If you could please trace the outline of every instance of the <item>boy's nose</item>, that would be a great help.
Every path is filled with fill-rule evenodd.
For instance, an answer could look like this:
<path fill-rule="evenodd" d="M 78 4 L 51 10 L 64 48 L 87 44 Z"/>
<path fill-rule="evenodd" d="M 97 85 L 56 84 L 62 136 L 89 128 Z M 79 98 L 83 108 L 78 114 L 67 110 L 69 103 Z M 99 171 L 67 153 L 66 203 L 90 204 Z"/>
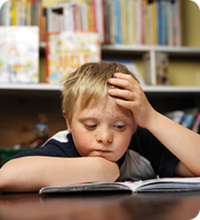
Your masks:
<path fill-rule="evenodd" d="M 110 130 L 109 132 L 109 129 L 102 129 L 100 130 L 99 130 L 96 136 L 96 139 L 98 143 L 101 143 L 105 145 L 112 143 L 113 139 L 113 134 Z"/>

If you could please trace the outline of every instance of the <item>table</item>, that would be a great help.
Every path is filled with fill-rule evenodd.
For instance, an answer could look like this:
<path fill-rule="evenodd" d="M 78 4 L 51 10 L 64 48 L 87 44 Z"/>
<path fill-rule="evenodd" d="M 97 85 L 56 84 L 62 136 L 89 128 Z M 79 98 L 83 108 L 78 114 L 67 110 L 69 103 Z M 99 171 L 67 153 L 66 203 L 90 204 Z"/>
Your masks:
<path fill-rule="evenodd" d="M 189 220 L 195 218 L 199 212 L 200 208 L 200 192 L 179 192 L 175 193 L 161 193 L 141 194 L 104 193 L 57 195 L 40 195 L 36 193 L 12 194 L 0 194 L 0 219 L 3 220 L 113 220 L 130 220 L 134 219 L 139 220 Z"/>

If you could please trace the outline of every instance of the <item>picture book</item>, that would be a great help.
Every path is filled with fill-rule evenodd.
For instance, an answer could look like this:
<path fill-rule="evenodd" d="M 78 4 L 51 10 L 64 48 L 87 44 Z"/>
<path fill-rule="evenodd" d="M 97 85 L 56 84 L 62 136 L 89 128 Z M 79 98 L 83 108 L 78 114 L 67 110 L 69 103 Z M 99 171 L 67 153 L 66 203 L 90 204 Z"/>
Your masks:
<path fill-rule="evenodd" d="M 46 82 L 50 84 L 61 84 L 62 82 L 70 73 L 83 64 L 89 62 L 96 62 L 100 61 L 100 42 L 98 33 L 94 32 L 80 32 L 64 31 L 62 32 L 48 33 L 48 39 L 46 47 L 46 57 L 47 55 L 46 64 L 47 64 L 46 69 Z"/>
<path fill-rule="evenodd" d="M 100 191 L 121 192 L 139 193 L 156 192 L 167 192 L 190 191 L 196 191 L 200 190 L 200 177 L 194 177 L 190 178 L 163 178 L 151 179 L 143 181 L 127 182 L 110 182 L 90 183 L 82 184 L 63 187 L 54 186 L 50 187 L 45 187 L 41 189 L 40 188 L 39 194 L 43 194 L 62 193 L 85 192 L 96 192 Z"/>
<path fill-rule="evenodd" d="M 39 31 L 37 26 L 1 26 L 0 29 L 0 83 L 39 83 L 39 72 L 38 68 L 39 64 Z"/>

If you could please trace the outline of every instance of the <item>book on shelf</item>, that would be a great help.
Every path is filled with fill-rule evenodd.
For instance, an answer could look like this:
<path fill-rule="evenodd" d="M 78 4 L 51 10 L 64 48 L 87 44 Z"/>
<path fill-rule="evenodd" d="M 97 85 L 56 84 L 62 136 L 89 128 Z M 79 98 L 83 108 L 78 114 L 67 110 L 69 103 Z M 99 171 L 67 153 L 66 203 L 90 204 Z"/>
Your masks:
<path fill-rule="evenodd" d="M 155 58 L 152 58 L 152 57 L 151 53 L 147 52 L 149 53 L 144 54 L 143 59 L 144 73 L 145 81 L 147 85 L 167 85 L 169 84 L 168 75 L 168 69 L 169 63 L 168 54 L 160 52 L 155 52 Z M 155 59 L 155 63 L 152 64 L 152 60 Z M 155 66 L 152 70 L 152 65 L 156 65 Z M 153 73 L 153 69 L 155 72 L 156 73 Z M 155 78 L 154 80 L 154 76 L 155 74 Z"/>
<path fill-rule="evenodd" d="M 185 114 L 186 113 L 182 110 L 174 110 L 176 111 L 172 111 L 165 114 L 166 116 L 177 123 L 181 123 L 180 122 L 182 118 Z"/>
<path fill-rule="evenodd" d="M 92 32 L 82 32 L 64 31 L 62 32 L 48 33 L 48 40 L 46 46 L 46 82 L 49 84 L 61 84 L 62 82 L 70 73 L 83 64 L 89 62 L 96 62 L 100 61 L 100 46 L 99 37 L 98 33 Z"/>
<path fill-rule="evenodd" d="M 95 31 L 99 32 L 101 44 L 102 43 L 144 45 L 160 45 L 181 46 L 181 22 L 180 15 L 181 7 L 180 0 L 164 0 L 160 1 L 156 0 L 90 0 L 73 1 L 68 1 L 63 3 L 59 3 L 47 8 L 47 31 L 51 32 L 64 30 L 79 31 Z"/>
<path fill-rule="evenodd" d="M 0 83 L 39 83 L 39 67 L 38 69 L 39 63 L 39 41 L 38 26 L 0 26 Z"/>
<path fill-rule="evenodd" d="M 44 8 L 41 0 L 11 0 L 4 3 L 1 9 L 0 18 L 0 26 L 38 26 L 40 31 L 39 33 L 40 37 L 40 41 L 45 41 L 46 39 L 46 21 L 45 10 Z"/>
<path fill-rule="evenodd" d="M 137 78 L 141 85 L 145 85 L 145 80 L 144 82 L 143 78 L 140 73 L 135 63 L 133 62 L 135 61 L 130 60 L 126 60 L 110 59 L 104 59 L 104 61 L 109 62 L 117 62 L 126 66 L 129 70 L 130 71 L 135 74 Z"/>
<path fill-rule="evenodd" d="M 47 32 L 51 32 L 72 31 L 88 31 L 92 32 L 92 31 L 96 32 L 97 24 L 97 14 L 98 16 L 100 15 L 96 13 L 97 3 L 91 0 L 86 0 L 88 1 L 69 1 L 56 4 L 52 5 L 52 6 L 47 8 Z"/>
<path fill-rule="evenodd" d="M 169 192 L 192 191 L 199 191 L 200 189 L 200 178 L 198 177 L 193 177 L 189 178 L 165 178 L 151 179 L 142 181 L 118 182 L 107 182 L 93 183 L 89 183 L 67 186 L 55 186 L 45 187 L 39 190 L 39 194 L 45 194 L 64 193 L 91 192 L 123 192 L 138 193 Z"/>
<path fill-rule="evenodd" d="M 185 110 L 186 111 L 181 110 L 177 110 L 165 113 L 166 116 L 174 121 L 179 124 L 197 133 L 199 133 L 200 131 L 200 115 L 198 107 L 193 109 Z"/>

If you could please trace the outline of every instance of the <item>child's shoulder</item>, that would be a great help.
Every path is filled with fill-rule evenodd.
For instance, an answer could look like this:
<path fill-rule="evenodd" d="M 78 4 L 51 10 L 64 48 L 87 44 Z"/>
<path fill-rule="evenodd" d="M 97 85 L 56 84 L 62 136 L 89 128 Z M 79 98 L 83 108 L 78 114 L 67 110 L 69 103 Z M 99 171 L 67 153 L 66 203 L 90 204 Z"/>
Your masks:
<path fill-rule="evenodd" d="M 46 143 L 53 139 L 54 140 L 56 140 L 60 142 L 68 142 L 67 134 L 68 135 L 69 134 L 68 130 L 62 130 L 64 131 L 60 131 L 55 134 L 46 141 Z"/>

